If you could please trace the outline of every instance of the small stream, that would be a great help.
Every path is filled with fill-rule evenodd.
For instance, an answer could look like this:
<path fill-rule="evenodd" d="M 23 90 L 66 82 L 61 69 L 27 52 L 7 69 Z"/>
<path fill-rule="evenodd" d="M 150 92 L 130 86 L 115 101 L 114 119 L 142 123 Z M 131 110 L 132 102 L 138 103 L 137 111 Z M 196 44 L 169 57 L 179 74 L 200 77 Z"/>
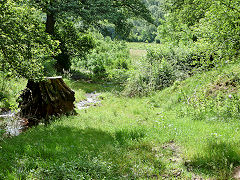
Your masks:
<path fill-rule="evenodd" d="M 9 111 L 2 113 L 0 116 L 0 130 L 2 130 L 4 131 L 6 135 L 16 136 L 18 135 L 22 132 L 28 128 L 27 125 L 27 119 L 21 118 L 17 116 L 17 112 L 13 111 Z"/>
<path fill-rule="evenodd" d="M 89 108 L 89 107 L 98 105 L 101 101 L 98 97 L 102 94 L 98 93 L 92 92 L 94 93 L 87 93 L 86 96 L 86 100 L 81 101 L 78 103 L 76 103 L 76 107 L 81 110 L 82 109 L 84 109 Z"/>
<path fill-rule="evenodd" d="M 17 136 L 22 132 L 28 129 L 28 123 L 27 119 L 24 118 L 20 118 L 17 114 L 19 112 L 13 111 L 8 111 L 0 114 L 0 134 L 1 136 L 1 131 L 5 131 L 3 132 L 7 135 L 13 136 Z M 86 100 L 81 101 L 77 103 L 76 104 L 76 108 L 80 109 L 85 109 L 93 106 L 97 106 L 102 101 L 97 98 L 102 94 L 93 92 L 94 93 L 87 93 L 86 96 Z"/>

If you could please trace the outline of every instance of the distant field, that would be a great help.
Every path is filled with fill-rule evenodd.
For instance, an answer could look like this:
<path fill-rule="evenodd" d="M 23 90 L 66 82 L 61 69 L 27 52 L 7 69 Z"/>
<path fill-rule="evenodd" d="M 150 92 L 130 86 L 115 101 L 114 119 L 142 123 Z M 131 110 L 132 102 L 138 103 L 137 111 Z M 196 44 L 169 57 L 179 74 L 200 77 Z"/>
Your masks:
<path fill-rule="evenodd" d="M 160 45 L 159 44 L 153 43 L 146 43 L 130 42 L 132 43 L 127 43 L 127 47 L 129 48 L 130 53 L 130 57 L 134 60 L 136 60 L 142 57 L 147 55 L 147 50 L 150 49 L 156 48 Z"/>
<path fill-rule="evenodd" d="M 128 42 L 127 45 L 129 49 L 140 50 L 145 50 L 153 48 L 156 48 L 160 46 L 160 44 L 153 43 L 149 43 L 135 42 Z"/>
<path fill-rule="evenodd" d="M 130 49 L 130 55 L 131 59 L 136 60 L 147 55 L 147 51 L 146 50 L 136 49 Z"/>

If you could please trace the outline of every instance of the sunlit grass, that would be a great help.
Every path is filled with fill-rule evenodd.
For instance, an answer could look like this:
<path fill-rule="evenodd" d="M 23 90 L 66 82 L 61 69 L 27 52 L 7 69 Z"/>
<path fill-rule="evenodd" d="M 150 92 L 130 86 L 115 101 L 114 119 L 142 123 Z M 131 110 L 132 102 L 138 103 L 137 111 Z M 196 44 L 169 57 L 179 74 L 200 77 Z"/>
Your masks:
<path fill-rule="evenodd" d="M 159 47 L 160 45 L 161 44 L 154 43 L 150 43 L 136 42 L 129 42 L 128 41 L 127 46 L 129 49 L 140 50 L 145 50 Z"/>
<path fill-rule="evenodd" d="M 130 49 L 130 56 L 132 60 L 138 60 L 138 59 L 146 56 L 147 55 L 147 51 L 145 50 Z"/>
<path fill-rule="evenodd" d="M 25 89 L 27 82 L 27 80 L 23 78 L 14 79 L 12 78 L 8 78 L 4 77 L 4 75 L 0 73 L 0 108 L 3 108 L 4 110 L 15 109 L 17 108 L 17 104 L 16 101 L 19 96 L 22 92 L 23 89 Z"/>
<path fill-rule="evenodd" d="M 133 63 L 141 58 L 145 57 L 147 54 L 147 50 L 150 49 L 156 48 L 160 46 L 159 44 L 153 43 L 149 43 L 133 42 L 129 43 L 128 41 L 127 46 L 129 50 L 130 56 L 133 61 Z"/>

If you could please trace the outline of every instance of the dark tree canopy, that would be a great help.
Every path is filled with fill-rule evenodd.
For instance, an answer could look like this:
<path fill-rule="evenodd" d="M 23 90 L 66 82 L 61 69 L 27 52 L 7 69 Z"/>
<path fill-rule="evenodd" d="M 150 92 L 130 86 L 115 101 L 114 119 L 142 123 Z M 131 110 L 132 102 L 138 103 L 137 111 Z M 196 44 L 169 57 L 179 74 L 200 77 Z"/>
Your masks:
<path fill-rule="evenodd" d="M 135 18 L 131 20 L 133 23 L 133 27 L 131 31 L 130 35 L 128 39 L 129 41 L 140 42 L 153 42 L 155 39 L 157 30 L 157 26 L 160 25 L 160 19 L 163 19 L 164 14 L 163 9 L 163 0 L 145 0 L 142 2 L 144 2 L 146 6 L 150 11 L 153 17 L 154 21 L 154 23 L 149 23 L 141 19 L 135 19 Z"/>
<path fill-rule="evenodd" d="M 115 26 L 115 30 L 120 37 L 127 37 L 130 31 L 131 26 L 128 21 L 129 18 L 134 17 L 140 18 L 145 20 L 149 22 L 153 22 L 149 11 L 141 0 L 72 0 L 59 0 L 55 1 L 51 0 L 46 0 L 42 1 L 36 0 L 31 0 L 32 5 L 42 10 L 46 15 L 46 32 L 54 37 L 61 42 L 60 48 L 62 53 L 55 57 L 57 59 L 58 69 L 60 71 L 70 68 L 70 57 L 80 53 L 71 53 L 74 44 L 74 48 L 83 55 L 87 53 L 94 46 L 92 40 L 88 36 L 84 35 L 86 30 L 90 27 L 99 27 L 102 22 L 113 24 Z M 63 37 L 61 33 L 61 31 L 65 33 Z M 81 43 L 76 44 L 77 41 Z M 83 39 L 82 36 L 86 36 Z"/>

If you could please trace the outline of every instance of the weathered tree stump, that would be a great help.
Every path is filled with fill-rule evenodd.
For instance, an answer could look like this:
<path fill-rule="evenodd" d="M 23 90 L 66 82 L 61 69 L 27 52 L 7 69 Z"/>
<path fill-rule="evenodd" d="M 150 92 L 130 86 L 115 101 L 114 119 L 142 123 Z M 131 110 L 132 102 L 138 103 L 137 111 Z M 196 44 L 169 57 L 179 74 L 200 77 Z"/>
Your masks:
<path fill-rule="evenodd" d="M 74 112 L 74 106 L 75 96 L 74 98 L 75 93 L 66 85 L 61 77 L 49 77 L 42 81 L 36 82 L 29 80 L 26 88 L 20 96 L 19 98 L 20 116 L 28 119 L 29 124 L 38 124 L 40 119 L 49 119 L 50 116 L 57 116 L 62 114 L 66 114 Z"/>

